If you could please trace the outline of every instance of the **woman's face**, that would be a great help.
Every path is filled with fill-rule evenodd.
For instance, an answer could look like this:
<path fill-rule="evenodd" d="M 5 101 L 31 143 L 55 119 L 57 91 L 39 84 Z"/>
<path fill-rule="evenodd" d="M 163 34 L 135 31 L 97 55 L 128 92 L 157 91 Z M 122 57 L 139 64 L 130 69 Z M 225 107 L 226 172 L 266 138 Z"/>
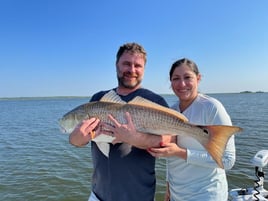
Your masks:
<path fill-rule="evenodd" d="M 181 66 L 176 67 L 171 77 L 171 85 L 172 89 L 174 92 L 179 98 L 181 102 L 184 101 L 191 101 L 195 99 L 198 93 L 198 85 L 200 81 L 201 77 L 201 75 L 196 75 L 187 65 L 183 64 L 179 65 Z"/>

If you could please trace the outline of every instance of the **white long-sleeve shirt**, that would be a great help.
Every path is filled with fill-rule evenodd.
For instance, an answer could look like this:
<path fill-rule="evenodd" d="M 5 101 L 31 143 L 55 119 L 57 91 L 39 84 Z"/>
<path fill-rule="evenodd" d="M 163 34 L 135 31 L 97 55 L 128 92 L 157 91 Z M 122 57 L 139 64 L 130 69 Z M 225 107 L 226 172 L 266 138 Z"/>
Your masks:
<path fill-rule="evenodd" d="M 198 200 L 211 201 L 226 201 L 228 198 L 228 187 L 225 170 L 227 169 L 231 169 L 235 162 L 235 148 L 234 135 L 230 138 L 227 144 L 222 161 L 224 165 L 224 169 L 219 168 L 215 161 L 199 142 L 190 137 L 179 137 L 178 135 L 177 140 L 178 145 L 187 148 L 187 160 L 176 157 L 171 157 L 167 158 L 167 180 L 169 183 L 171 201 L 194 201 Z M 197 98 L 194 101 L 183 113 L 188 119 L 190 123 L 201 125 L 233 125 L 230 118 L 222 104 L 217 100 L 211 97 L 205 95 L 199 94 Z M 179 101 L 171 107 L 179 111 Z"/>

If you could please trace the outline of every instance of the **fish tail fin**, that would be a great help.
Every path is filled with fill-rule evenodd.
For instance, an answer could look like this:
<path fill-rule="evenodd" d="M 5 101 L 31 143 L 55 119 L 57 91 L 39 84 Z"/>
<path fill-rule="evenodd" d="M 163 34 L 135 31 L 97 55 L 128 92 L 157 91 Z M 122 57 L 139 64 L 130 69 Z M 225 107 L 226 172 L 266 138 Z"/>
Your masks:
<path fill-rule="evenodd" d="M 208 142 L 204 145 L 206 149 L 219 166 L 220 168 L 224 168 L 222 161 L 222 157 L 226 147 L 226 145 L 230 137 L 234 134 L 241 131 L 242 130 L 240 127 L 221 125 L 210 125 L 208 126 L 201 126 L 201 130 L 202 129 L 206 132 L 208 132 L 209 136 Z"/>

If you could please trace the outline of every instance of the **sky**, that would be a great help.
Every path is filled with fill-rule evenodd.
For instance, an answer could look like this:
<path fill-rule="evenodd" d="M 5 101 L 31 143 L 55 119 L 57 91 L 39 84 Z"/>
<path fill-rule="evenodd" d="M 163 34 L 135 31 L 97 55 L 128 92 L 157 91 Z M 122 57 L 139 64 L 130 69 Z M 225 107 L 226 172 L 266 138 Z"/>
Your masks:
<path fill-rule="evenodd" d="M 0 97 L 33 97 L 56 96 L 90 96 L 101 90 L 107 90 L 117 86 L 115 63 L 115 56 L 119 46 L 127 42 L 136 42 L 142 44 L 147 51 L 148 57 L 142 86 L 161 94 L 173 94 L 169 80 L 169 70 L 172 63 L 181 58 L 186 57 L 196 62 L 202 75 L 199 91 L 203 93 L 235 93 L 243 91 L 263 91 L 268 92 L 268 0 L 137 0 L 133 1 L 117 0 L 0 0 Z"/>

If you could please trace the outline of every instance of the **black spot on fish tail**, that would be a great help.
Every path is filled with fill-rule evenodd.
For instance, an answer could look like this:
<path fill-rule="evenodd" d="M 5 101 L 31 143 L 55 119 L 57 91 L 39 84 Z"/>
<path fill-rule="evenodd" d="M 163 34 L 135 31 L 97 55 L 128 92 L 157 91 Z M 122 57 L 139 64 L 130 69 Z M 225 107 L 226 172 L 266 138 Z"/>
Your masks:
<path fill-rule="evenodd" d="M 209 135 L 209 132 L 207 128 L 203 126 L 196 126 L 199 127 L 201 129 L 202 129 L 203 132 Z"/>
<path fill-rule="evenodd" d="M 207 134 L 209 134 L 208 130 L 204 128 L 203 127 L 203 132 Z"/>

